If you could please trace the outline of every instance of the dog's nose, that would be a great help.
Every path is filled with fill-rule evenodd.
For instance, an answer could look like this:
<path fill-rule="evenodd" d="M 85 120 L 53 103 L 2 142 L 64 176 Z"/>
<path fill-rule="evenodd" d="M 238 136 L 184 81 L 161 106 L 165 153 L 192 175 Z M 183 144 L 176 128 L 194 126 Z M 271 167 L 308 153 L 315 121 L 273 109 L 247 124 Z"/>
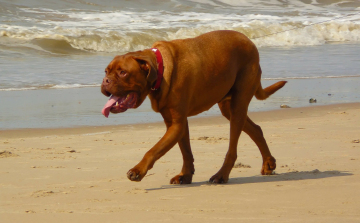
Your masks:
<path fill-rule="evenodd" d="M 110 84 L 110 82 L 111 82 L 109 78 L 105 77 L 103 80 L 103 84 L 106 85 Z"/>

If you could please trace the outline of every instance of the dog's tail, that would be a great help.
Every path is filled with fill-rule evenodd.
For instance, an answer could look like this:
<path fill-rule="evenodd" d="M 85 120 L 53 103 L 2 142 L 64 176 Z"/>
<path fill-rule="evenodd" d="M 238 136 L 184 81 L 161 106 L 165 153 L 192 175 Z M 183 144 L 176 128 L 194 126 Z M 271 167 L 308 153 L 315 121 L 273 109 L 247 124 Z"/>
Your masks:
<path fill-rule="evenodd" d="M 280 81 L 263 89 L 261 83 L 259 84 L 258 88 L 255 93 L 255 97 L 259 100 L 264 100 L 274 93 L 278 90 L 282 88 L 287 82 L 288 81 Z"/>

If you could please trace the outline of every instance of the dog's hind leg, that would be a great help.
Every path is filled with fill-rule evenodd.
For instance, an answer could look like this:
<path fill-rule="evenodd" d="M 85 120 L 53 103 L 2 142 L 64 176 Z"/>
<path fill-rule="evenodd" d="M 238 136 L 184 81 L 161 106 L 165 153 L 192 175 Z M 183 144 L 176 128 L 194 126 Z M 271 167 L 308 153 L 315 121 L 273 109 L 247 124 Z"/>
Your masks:
<path fill-rule="evenodd" d="M 211 177 L 209 181 L 212 183 L 225 183 L 229 180 L 229 175 L 234 165 L 237 158 L 237 147 L 239 138 L 247 119 L 247 114 L 248 106 L 256 90 L 256 78 L 251 74 L 255 72 L 257 73 L 257 70 L 250 65 L 240 73 L 237 76 L 237 78 L 231 90 L 231 97 L 229 109 L 230 130 L 230 137 L 229 148 L 224 161 L 223 165 L 220 169 L 215 175 Z"/>
<path fill-rule="evenodd" d="M 257 125 L 248 117 L 247 118 L 247 119 L 243 129 L 244 132 L 248 134 L 251 139 L 255 142 L 259 149 L 263 159 L 263 162 L 261 170 L 261 174 L 263 175 L 267 175 L 272 174 L 276 167 L 276 161 L 274 157 L 272 156 L 263 134 L 261 127 Z M 224 117 L 226 117 L 229 121 L 230 119 L 230 100 L 225 100 L 218 103 L 220 109 Z"/>
<path fill-rule="evenodd" d="M 262 175 L 271 175 L 275 169 L 276 167 L 276 161 L 274 157 L 272 156 L 263 134 L 261 127 L 257 125 L 248 117 L 247 122 L 243 130 L 249 135 L 251 139 L 255 142 L 259 149 L 263 159 L 263 162 L 261 172 Z"/>

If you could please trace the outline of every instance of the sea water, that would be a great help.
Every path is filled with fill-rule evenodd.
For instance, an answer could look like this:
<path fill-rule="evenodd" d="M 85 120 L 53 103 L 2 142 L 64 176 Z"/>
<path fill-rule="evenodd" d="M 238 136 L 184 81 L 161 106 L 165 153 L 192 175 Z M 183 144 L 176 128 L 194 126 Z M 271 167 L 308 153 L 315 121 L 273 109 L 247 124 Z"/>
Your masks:
<path fill-rule="evenodd" d="M 175 0 L 125 1 L 95 0 L 80 1 L 50 0 L 22 0 L 14 1 L 0 0 L 0 129 L 23 128 L 49 128 L 94 125 L 127 124 L 131 123 L 161 121 L 161 115 L 152 112 L 148 100 L 137 110 L 131 109 L 124 114 L 112 115 L 107 120 L 99 113 L 108 99 L 100 93 L 100 84 L 104 75 L 104 69 L 115 55 L 151 47 L 152 43 L 159 40 L 171 40 L 181 38 L 191 38 L 213 30 L 235 30 L 243 33 L 253 40 L 259 50 L 263 74 L 262 79 L 264 87 L 280 80 L 288 80 L 288 85 L 265 101 L 253 100 L 250 106 L 251 111 L 274 109 L 285 103 L 291 106 L 307 106 L 309 98 L 317 97 L 318 104 L 326 104 L 346 102 L 358 102 L 360 93 L 360 1 L 302 0 L 286 1 L 266 0 L 244 1 L 220 0 Z M 203 115 L 220 115 L 219 110 L 215 106 Z"/>

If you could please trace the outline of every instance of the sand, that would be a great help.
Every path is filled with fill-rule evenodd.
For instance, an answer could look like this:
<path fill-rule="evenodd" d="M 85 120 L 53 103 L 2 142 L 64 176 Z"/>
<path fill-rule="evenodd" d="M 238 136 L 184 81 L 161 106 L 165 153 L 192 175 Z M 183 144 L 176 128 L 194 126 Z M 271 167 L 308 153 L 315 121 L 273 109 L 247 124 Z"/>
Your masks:
<path fill-rule="evenodd" d="M 164 133 L 165 128 L 163 123 L 116 126 L 90 127 L 67 129 L 29 129 L 0 131 L 0 222 L 173 222 L 360 222 L 360 124 L 360 103 L 294 108 L 263 112 L 250 113 L 250 117 L 261 126 L 278 166 L 273 176 L 261 176 L 260 172 L 262 160 L 259 152 L 255 145 L 246 134 L 242 134 L 239 142 L 237 167 L 232 170 L 228 184 L 213 185 L 206 182 L 220 168 L 227 150 L 229 126 L 228 121 L 221 117 L 190 119 L 190 131 L 191 143 L 195 159 L 195 173 L 192 185 L 169 185 L 169 180 L 181 170 L 182 158 L 177 145 L 156 163 L 154 167 L 140 183 L 127 180 L 126 172 L 136 164 L 150 147 L 154 145 Z"/>

